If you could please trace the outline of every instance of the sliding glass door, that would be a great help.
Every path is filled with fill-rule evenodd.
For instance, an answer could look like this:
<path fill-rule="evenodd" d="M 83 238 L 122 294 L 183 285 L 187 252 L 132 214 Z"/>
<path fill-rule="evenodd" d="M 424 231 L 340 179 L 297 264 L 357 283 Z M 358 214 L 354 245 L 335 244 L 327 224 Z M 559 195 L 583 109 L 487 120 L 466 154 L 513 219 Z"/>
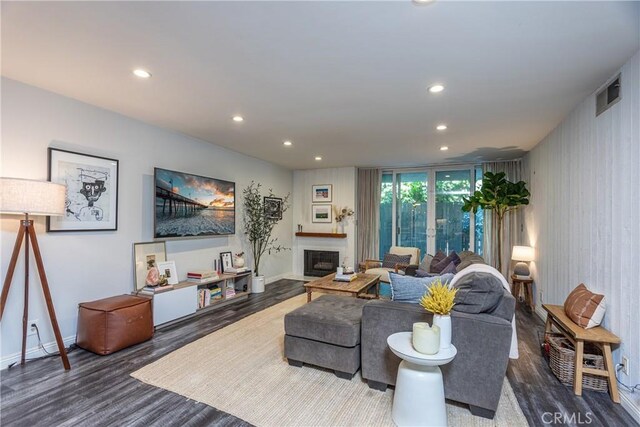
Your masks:
<path fill-rule="evenodd" d="M 475 188 L 476 180 L 476 172 L 473 166 L 461 168 L 429 168 L 413 170 L 385 171 L 382 176 L 380 215 L 380 257 L 389 252 L 389 248 L 394 245 L 419 248 L 422 254 L 434 254 L 440 250 L 447 253 L 453 250 L 457 252 L 477 249 L 475 239 L 483 234 L 475 226 L 477 216 L 462 211 L 463 198 L 470 195 Z"/>

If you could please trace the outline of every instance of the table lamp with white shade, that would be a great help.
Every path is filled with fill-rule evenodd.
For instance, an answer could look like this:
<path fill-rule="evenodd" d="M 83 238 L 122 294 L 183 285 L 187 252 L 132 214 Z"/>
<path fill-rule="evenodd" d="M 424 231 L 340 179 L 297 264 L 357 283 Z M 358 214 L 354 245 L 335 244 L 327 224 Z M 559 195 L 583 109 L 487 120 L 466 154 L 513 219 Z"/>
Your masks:
<path fill-rule="evenodd" d="M 512 253 L 512 260 L 518 261 L 514 268 L 514 273 L 518 278 L 523 279 L 530 279 L 530 271 L 528 263 L 534 260 L 535 256 L 535 251 L 533 247 L 527 246 L 514 246 Z"/>
<path fill-rule="evenodd" d="M 25 262 L 23 322 L 23 334 L 21 358 L 21 364 L 25 364 L 26 342 L 28 323 L 29 277 L 29 247 L 32 246 L 37 268 L 49 315 L 64 368 L 69 371 L 70 366 L 60 330 L 58 325 L 41 254 L 35 231 L 33 220 L 28 216 L 62 216 L 65 212 L 66 186 L 45 181 L 0 177 L 0 213 L 9 214 L 24 215 L 24 219 L 20 220 L 20 225 L 0 297 L 0 322 L 2 318 L 21 246 L 24 239 L 24 258 Z"/>

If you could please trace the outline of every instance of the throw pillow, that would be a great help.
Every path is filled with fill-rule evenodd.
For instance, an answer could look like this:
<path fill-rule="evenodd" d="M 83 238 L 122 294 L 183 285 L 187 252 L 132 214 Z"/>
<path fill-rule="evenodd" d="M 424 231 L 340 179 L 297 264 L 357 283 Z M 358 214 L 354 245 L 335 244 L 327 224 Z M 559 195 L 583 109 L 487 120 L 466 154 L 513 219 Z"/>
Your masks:
<path fill-rule="evenodd" d="M 440 279 L 444 283 L 450 282 L 453 278 L 453 274 L 446 274 L 441 276 L 428 278 L 423 278 L 401 275 L 389 272 L 392 300 L 400 302 L 411 303 L 419 303 L 420 299 L 425 293 L 427 289 L 435 280 Z"/>
<path fill-rule="evenodd" d="M 430 272 L 435 273 L 440 273 L 453 261 L 456 266 L 461 263 L 461 261 L 456 252 L 452 251 L 448 256 L 434 265 L 432 263 Z"/>
<path fill-rule="evenodd" d="M 457 272 L 455 262 L 451 261 L 440 273 L 441 275 L 448 274 L 456 274 Z"/>
<path fill-rule="evenodd" d="M 465 268 L 473 264 L 486 264 L 485 260 L 480 256 L 476 254 L 472 254 L 464 257 L 464 258 L 460 257 L 461 259 L 461 263 L 457 265 L 457 272 L 461 271 Z"/>
<path fill-rule="evenodd" d="M 438 275 L 430 273 L 427 271 L 419 268 L 419 269 L 416 270 L 415 275 L 417 277 L 430 277 Z"/>
<path fill-rule="evenodd" d="M 490 313 L 498 307 L 504 295 L 504 288 L 500 280 L 490 273 L 480 272 L 472 272 L 465 275 L 456 282 L 455 286 L 458 290 L 455 299 L 454 310 L 471 314 L 486 313 Z"/>
<path fill-rule="evenodd" d="M 564 310 L 568 317 L 575 323 L 583 328 L 588 329 L 598 326 L 602 322 L 605 312 L 605 296 L 600 294 L 596 294 L 588 290 L 584 284 L 579 284 L 568 296 L 564 304 Z"/>
<path fill-rule="evenodd" d="M 388 253 L 384 255 L 382 264 L 382 268 L 389 268 L 394 269 L 397 263 L 406 264 L 410 264 L 411 255 L 400 255 Z"/>
<path fill-rule="evenodd" d="M 423 259 L 420 263 L 418 268 L 426 272 L 429 272 L 431 263 L 434 257 L 432 255 L 426 254 Z"/>
<path fill-rule="evenodd" d="M 428 271 L 433 273 L 433 267 L 437 264 L 444 260 L 446 256 L 443 251 L 438 251 L 432 258 L 432 259 L 430 263 Z"/>

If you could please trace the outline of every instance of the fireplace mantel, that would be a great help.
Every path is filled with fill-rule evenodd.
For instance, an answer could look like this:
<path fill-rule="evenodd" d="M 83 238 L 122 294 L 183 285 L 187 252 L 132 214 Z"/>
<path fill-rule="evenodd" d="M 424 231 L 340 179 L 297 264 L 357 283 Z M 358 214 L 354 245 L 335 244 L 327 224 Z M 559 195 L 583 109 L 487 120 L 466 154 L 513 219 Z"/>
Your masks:
<path fill-rule="evenodd" d="M 298 237 L 302 237 L 323 238 L 346 238 L 348 234 L 344 233 L 332 233 L 310 232 L 297 232 L 294 234 Z"/>

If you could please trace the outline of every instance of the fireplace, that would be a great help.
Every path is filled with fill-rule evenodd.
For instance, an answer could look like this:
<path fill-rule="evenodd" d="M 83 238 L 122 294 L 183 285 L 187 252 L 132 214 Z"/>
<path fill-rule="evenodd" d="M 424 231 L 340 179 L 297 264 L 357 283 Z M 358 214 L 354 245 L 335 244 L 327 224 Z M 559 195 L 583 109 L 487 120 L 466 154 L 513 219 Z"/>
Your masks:
<path fill-rule="evenodd" d="M 339 252 L 335 251 L 326 251 L 304 250 L 304 276 L 313 276 L 322 277 L 336 271 L 339 263 Z"/>

